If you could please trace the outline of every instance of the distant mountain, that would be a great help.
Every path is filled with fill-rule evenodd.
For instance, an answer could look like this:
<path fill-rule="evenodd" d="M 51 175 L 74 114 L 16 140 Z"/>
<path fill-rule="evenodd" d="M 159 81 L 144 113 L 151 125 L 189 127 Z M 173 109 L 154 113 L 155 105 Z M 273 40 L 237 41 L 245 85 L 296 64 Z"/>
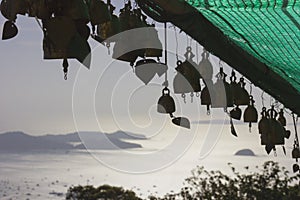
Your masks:
<path fill-rule="evenodd" d="M 123 140 L 139 140 L 146 139 L 143 135 L 131 134 L 126 133 L 121 131 L 118 131 L 114 133 L 86 132 L 72 133 L 61 135 L 55 135 L 33 136 L 26 134 L 22 132 L 9 132 L 0 134 L 0 151 L 10 151 L 19 152 L 35 150 L 69 150 L 82 149 L 107 150 L 119 149 L 138 148 L 143 147 L 139 144 L 133 143 Z"/>

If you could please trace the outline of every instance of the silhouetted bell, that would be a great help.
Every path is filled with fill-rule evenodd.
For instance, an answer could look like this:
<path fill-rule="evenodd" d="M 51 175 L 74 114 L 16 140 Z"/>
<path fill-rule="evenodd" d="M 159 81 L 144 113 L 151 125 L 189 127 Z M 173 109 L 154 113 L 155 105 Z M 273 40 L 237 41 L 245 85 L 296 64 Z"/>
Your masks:
<path fill-rule="evenodd" d="M 249 101 L 249 94 L 245 88 L 245 84 L 247 83 L 244 82 L 244 78 L 240 78 L 240 80 L 238 84 L 239 87 L 234 87 L 233 94 L 233 98 L 234 104 L 239 105 L 248 105 Z"/>
<path fill-rule="evenodd" d="M 15 24 L 15 23 L 11 21 L 7 21 L 4 23 L 2 35 L 2 40 L 5 40 L 10 39 L 14 37 L 18 34 L 18 29 Z"/>
<path fill-rule="evenodd" d="M 286 126 L 286 118 L 284 117 L 284 113 L 282 108 L 279 113 L 279 116 L 277 120 L 283 125 L 281 126 Z"/>
<path fill-rule="evenodd" d="M 249 127 L 251 131 L 252 122 L 253 123 L 254 123 L 258 121 L 258 114 L 256 108 L 255 109 L 254 104 L 255 100 L 254 102 L 253 97 L 251 94 L 249 98 L 250 99 L 248 107 L 245 109 L 244 114 L 244 122 L 249 122 Z"/>
<path fill-rule="evenodd" d="M 170 91 L 166 86 L 162 91 L 162 96 L 159 98 L 157 107 L 157 111 L 160 113 L 171 114 L 169 115 L 173 116 L 172 113 L 176 111 L 174 99 L 170 96 Z"/>
<path fill-rule="evenodd" d="M 295 173 L 299 171 L 299 165 L 297 164 L 293 164 L 293 172 Z"/>
<path fill-rule="evenodd" d="M 207 109 L 207 114 L 210 114 L 211 97 L 212 96 L 214 95 L 213 88 L 213 82 L 210 80 L 206 80 L 205 82 L 205 86 L 201 92 L 200 101 L 201 99 L 201 105 L 206 105 Z"/>
<path fill-rule="evenodd" d="M 202 59 L 199 64 L 199 70 L 200 74 L 204 80 L 212 80 L 213 72 L 213 67 L 210 61 L 209 60 L 209 54 L 204 48 L 202 55 Z"/>
<path fill-rule="evenodd" d="M 227 75 L 223 72 L 223 68 L 220 68 L 220 72 L 217 75 L 217 81 L 214 85 L 215 96 L 211 96 L 212 104 L 212 108 L 222 108 L 233 107 L 233 101 L 231 88 L 229 83 L 227 82 L 226 81 L 226 77 Z"/>
<path fill-rule="evenodd" d="M 111 19 L 110 14 L 110 12 L 107 4 L 106 4 L 101 0 L 91 0 L 90 3 L 89 9 L 90 21 L 92 25 L 93 26 L 104 23 L 110 20 Z"/>
<path fill-rule="evenodd" d="M 291 131 L 289 130 L 287 130 L 284 128 L 285 131 L 283 132 L 285 133 L 284 136 L 286 139 L 289 139 L 291 134 Z"/>
<path fill-rule="evenodd" d="M 261 145 L 266 145 L 268 144 L 270 129 L 270 125 L 267 112 L 265 107 L 263 107 L 262 110 L 261 115 L 262 115 L 260 120 L 258 124 L 259 134 L 261 134 Z"/>
<path fill-rule="evenodd" d="M 294 146 L 293 150 L 292 151 L 292 158 L 297 159 L 299 159 L 300 157 L 300 152 L 299 147 Z"/>
<path fill-rule="evenodd" d="M 274 106 L 272 106 L 272 108 L 268 110 L 268 116 L 270 117 L 269 120 L 270 126 L 269 139 L 269 143 L 275 145 L 284 145 L 285 131 L 283 127 L 280 122 L 276 120 L 277 114 L 276 109 L 275 111 Z"/>
<path fill-rule="evenodd" d="M 233 108 L 230 112 L 230 117 L 234 119 L 239 120 L 241 119 L 242 112 L 240 108 L 237 106 Z"/>
<path fill-rule="evenodd" d="M 137 61 L 135 67 L 135 73 L 139 79 L 143 81 L 146 86 L 153 78 L 157 72 L 157 66 L 158 68 L 156 61 L 152 59 L 144 59 Z"/>

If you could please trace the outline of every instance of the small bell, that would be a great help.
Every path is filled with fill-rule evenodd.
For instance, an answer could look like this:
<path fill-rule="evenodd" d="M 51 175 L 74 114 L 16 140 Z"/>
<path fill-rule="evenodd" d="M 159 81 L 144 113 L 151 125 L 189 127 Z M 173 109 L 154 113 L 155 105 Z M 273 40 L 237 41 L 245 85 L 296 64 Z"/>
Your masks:
<path fill-rule="evenodd" d="M 299 171 L 299 165 L 297 164 L 293 164 L 293 172 L 295 173 Z"/>
<path fill-rule="evenodd" d="M 238 82 L 239 87 L 236 87 L 234 92 L 233 93 L 234 96 L 233 97 L 234 104 L 239 105 L 248 105 L 249 101 L 249 94 L 245 88 L 245 84 L 247 83 L 244 82 L 244 78 L 240 78 L 239 84 Z"/>
<path fill-rule="evenodd" d="M 237 106 L 233 108 L 230 112 L 230 117 L 234 119 L 239 120 L 241 119 L 242 112 L 240 108 L 238 107 L 240 106 Z"/>
<path fill-rule="evenodd" d="M 138 61 L 137 60 L 135 67 L 135 73 L 138 78 L 143 81 L 143 82 L 146 86 L 153 78 L 157 72 L 157 63 L 155 60 L 151 59 L 143 59 Z"/>
<path fill-rule="evenodd" d="M 294 160 L 295 158 L 297 162 L 300 157 L 300 151 L 299 146 L 298 148 L 295 144 L 294 147 L 292 151 L 292 157 Z"/>
<path fill-rule="evenodd" d="M 198 65 L 199 65 L 199 70 L 200 74 L 203 78 L 205 80 L 212 80 L 213 74 L 213 67 L 210 61 L 209 60 L 209 52 L 207 52 L 204 48 L 202 55 L 202 59 Z"/>
<path fill-rule="evenodd" d="M 255 109 L 254 104 L 255 100 L 254 102 L 253 97 L 254 96 L 250 95 L 250 99 L 248 107 L 245 109 L 244 114 L 244 122 L 249 122 L 249 129 L 251 132 L 252 123 L 256 123 L 258 120 L 258 114 L 256 108 Z"/>
<path fill-rule="evenodd" d="M 279 116 L 277 120 L 283 125 L 281 126 L 286 126 L 286 117 L 285 119 L 283 109 L 280 109 Z"/>
<path fill-rule="evenodd" d="M 183 117 L 176 117 L 172 119 L 172 123 L 178 126 L 184 127 L 185 128 L 190 129 L 190 122 L 187 118 Z"/>
<path fill-rule="evenodd" d="M 176 111 L 174 99 L 170 96 L 170 91 L 166 86 L 162 91 L 162 96 L 160 97 L 158 101 L 157 110 L 159 113 L 170 114 L 172 116 L 173 116 L 172 113 L 174 113 Z"/>
<path fill-rule="evenodd" d="M 267 112 L 265 107 L 262 108 L 261 116 L 262 116 L 258 124 L 259 134 L 261 134 L 260 139 L 261 137 L 261 145 L 267 145 L 269 141 L 270 125 Z"/>

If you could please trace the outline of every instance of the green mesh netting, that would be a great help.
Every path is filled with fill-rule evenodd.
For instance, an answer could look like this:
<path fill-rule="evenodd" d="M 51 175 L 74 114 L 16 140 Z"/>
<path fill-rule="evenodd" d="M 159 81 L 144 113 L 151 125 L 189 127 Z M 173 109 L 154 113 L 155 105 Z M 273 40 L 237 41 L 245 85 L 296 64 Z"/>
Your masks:
<path fill-rule="evenodd" d="M 300 0 L 212 0 L 184 0 L 195 8 L 224 33 L 229 39 L 262 62 L 268 65 L 274 71 L 296 88 L 300 93 L 300 5 Z"/>

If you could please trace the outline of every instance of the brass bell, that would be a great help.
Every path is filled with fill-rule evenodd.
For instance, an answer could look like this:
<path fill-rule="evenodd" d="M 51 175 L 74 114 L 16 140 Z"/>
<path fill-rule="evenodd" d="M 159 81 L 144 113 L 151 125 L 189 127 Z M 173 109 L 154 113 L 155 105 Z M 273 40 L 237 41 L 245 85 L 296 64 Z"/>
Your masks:
<path fill-rule="evenodd" d="M 2 40 L 5 40 L 10 39 L 14 37 L 18 34 L 18 29 L 14 22 L 11 21 L 7 21 L 4 23 L 2 35 Z"/>
<path fill-rule="evenodd" d="M 139 79 L 143 81 L 146 86 L 153 78 L 157 72 L 157 63 L 155 60 L 151 59 L 143 59 L 138 61 L 137 61 L 135 65 L 135 73 Z"/>
<path fill-rule="evenodd" d="M 226 77 L 227 75 L 223 72 L 223 68 L 221 67 L 219 72 L 216 77 L 217 77 L 217 81 L 214 85 L 214 87 L 215 95 L 211 97 L 212 103 L 212 108 L 222 108 L 233 107 L 233 101 L 231 88 L 229 83 L 227 82 L 226 81 Z"/>
<path fill-rule="evenodd" d="M 174 113 L 176 111 L 174 99 L 170 96 L 170 91 L 166 86 L 162 91 L 162 96 L 159 98 L 157 106 L 157 110 L 159 113 L 170 114 L 170 116 L 174 116 L 171 114 Z"/>
<path fill-rule="evenodd" d="M 279 116 L 277 120 L 283 125 L 281 126 L 286 126 L 286 117 L 285 119 L 283 109 L 280 109 Z"/>
<path fill-rule="evenodd" d="M 253 123 L 254 123 L 258 121 L 258 114 L 256 108 L 254 106 L 254 102 L 255 102 L 252 95 L 250 95 L 249 99 L 249 104 L 247 108 L 245 109 L 244 114 L 244 122 L 249 122 L 249 127 L 251 131 L 252 122 Z"/>
<path fill-rule="evenodd" d="M 202 59 L 198 65 L 199 65 L 199 70 L 200 74 L 204 80 L 212 80 L 213 74 L 213 67 L 210 61 L 209 60 L 209 54 L 204 48 L 202 55 Z"/>
<path fill-rule="evenodd" d="M 230 117 L 234 119 L 239 120 L 241 119 L 242 112 L 240 108 L 237 106 L 233 108 L 230 112 Z"/>
<path fill-rule="evenodd" d="M 207 109 L 207 114 L 210 114 L 211 97 L 212 96 L 214 95 L 213 86 L 213 82 L 210 80 L 205 80 L 205 86 L 201 92 L 200 98 L 201 102 L 201 105 L 206 105 Z"/>

